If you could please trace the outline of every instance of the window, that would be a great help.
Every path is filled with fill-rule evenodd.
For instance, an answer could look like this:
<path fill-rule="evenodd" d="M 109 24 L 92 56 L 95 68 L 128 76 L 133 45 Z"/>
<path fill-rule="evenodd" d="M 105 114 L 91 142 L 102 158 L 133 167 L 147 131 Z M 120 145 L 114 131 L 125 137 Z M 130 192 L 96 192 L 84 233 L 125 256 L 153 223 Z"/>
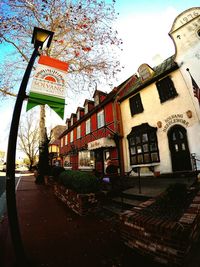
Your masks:
<path fill-rule="evenodd" d="M 140 77 L 142 81 L 145 81 L 149 79 L 153 76 L 154 72 L 152 68 L 147 64 L 143 64 L 138 68 L 138 72 Z"/>
<path fill-rule="evenodd" d="M 77 139 L 80 139 L 81 135 L 81 127 L 79 125 L 77 128 Z"/>
<path fill-rule="evenodd" d="M 146 123 L 139 126 L 133 127 L 131 133 L 127 136 L 129 145 L 130 160 L 130 164 L 133 165 L 147 164 L 150 163 L 159 162 L 159 155 L 157 139 L 156 132 L 157 129 L 148 125 L 147 123 Z"/>
<path fill-rule="evenodd" d="M 135 113 L 136 114 L 143 112 L 144 108 L 143 110 L 143 107 L 141 99 L 140 94 L 136 94 L 136 95 L 130 98 L 129 101 L 129 103 L 132 117 Z"/>
<path fill-rule="evenodd" d="M 80 109 L 77 113 L 77 120 L 80 120 Z"/>
<path fill-rule="evenodd" d="M 64 166 L 65 169 L 70 168 L 72 167 L 70 161 L 70 156 L 68 155 L 63 158 L 64 162 L 63 166 Z"/>
<path fill-rule="evenodd" d="M 103 110 L 97 113 L 97 127 L 100 128 L 104 126 L 105 125 L 104 114 L 104 110 Z"/>
<path fill-rule="evenodd" d="M 93 169 L 94 167 L 95 160 L 94 156 L 94 152 L 92 151 L 84 150 L 86 151 L 80 151 L 79 154 L 79 168 L 89 168 Z"/>
<path fill-rule="evenodd" d="M 73 142 L 73 129 L 70 133 L 70 142 Z"/>
<path fill-rule="evenodd" d="M 69 144 L 68 143 L 68 135 L 66 135 L 65 138 L 65 145 Z"/>
<path fill-rule="evenodd" d="M 160 100 L 161 104 L 162 103 L 177 96 L 178 95 L 174 86 L 173 82 L 170 77 L 167 77 L 163 79 L 157 82 L 156 81 L 156 86 L 159 94 Z"/>
<path fill-rule="evenodd" d="M 90 133 L 91 129 L 90 123 L 90 119 L 89 118 L 86 122 L 86 135 Z"/>
<path fill-rule="evenodd" d="M 200 37 L 200 28 L 197 32 L 198 37 Z"/>
<path fill-rule="evenodd" d="M 87 102 L 84 108 L 84 111 L 86 115 L 88 112 L 88 104 Z"/>
<path fill-rule="evenodd" d="M 99 103 L 99 94 L 96 94 L 94 98 L 95 105 L 96 107 Z"/>
<path fill-rule="evenodd" d="M 61 142 L 60 143 L 61 147 L 63 147 L 63 138 L 61 138 Z"/>

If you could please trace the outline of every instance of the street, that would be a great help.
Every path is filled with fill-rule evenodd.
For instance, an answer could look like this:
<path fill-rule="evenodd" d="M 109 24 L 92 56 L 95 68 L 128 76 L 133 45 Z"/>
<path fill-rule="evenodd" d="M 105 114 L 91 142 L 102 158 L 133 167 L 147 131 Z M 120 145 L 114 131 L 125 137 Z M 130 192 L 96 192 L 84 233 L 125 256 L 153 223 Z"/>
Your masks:
<path fill-rule="evenodd" d="M 6 175 L 5 177 L 6 173 L 4 172 L 0 172 L 0 221 L 5 211 L 6 203 L 6 191 L 5 193 L 6 187 Z M 20 173 L 16 173 L 15 179 L 16 177 L 15 181 L 16 187 L 17 185 L 21 175 Z"/>

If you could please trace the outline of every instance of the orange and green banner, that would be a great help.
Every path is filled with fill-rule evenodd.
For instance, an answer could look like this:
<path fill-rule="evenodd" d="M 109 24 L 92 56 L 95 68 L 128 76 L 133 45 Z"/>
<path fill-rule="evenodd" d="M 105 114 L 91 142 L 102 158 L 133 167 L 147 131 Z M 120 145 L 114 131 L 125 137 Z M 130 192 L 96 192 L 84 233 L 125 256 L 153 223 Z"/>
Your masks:
<path fill-rule="evenodd" d="M 27 107 L 27 111 L 34 107 L 38 105 L 43 105 L 48 104 L 62 119 L 64 116 L 65 97 L 66 85 L 66 75 L 68 68 L 68 64 L 59 60 L 45 56 L 40 56 L 31 87 L 28 100 Z"/>

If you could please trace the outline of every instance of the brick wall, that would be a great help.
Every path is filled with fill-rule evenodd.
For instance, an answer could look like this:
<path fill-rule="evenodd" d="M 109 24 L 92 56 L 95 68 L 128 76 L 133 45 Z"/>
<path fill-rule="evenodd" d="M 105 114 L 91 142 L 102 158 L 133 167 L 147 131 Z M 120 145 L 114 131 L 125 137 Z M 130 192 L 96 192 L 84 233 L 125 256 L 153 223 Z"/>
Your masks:
<path fill-rule="evenodd" d="M 120 217 L 120 232 L 124 244 L 142 254 L 149 256 L 155 261 L 168 265 L 172 264 L 177 265 L 181 265 L 188 256 L 195 241 L 199 238 L 200 232 L 200 192 L 198 192 L 187 209 L 177 221 L 174 221 L 160 218 L 150 215 L 142 214 L 143 209 L 155 202 L 155 199 L 151 199 L 143 203 L 138 207 L 124 213 Z"/>
<path fill-rule="evenodd" d="M 57 185 L 58 184 L 54 185 L 54 192 L 57 198 L 61 200 L 63 202 L 71 209 L 76 213 L 82 216 L 83 215 L 87 215 L 96 211 L 99 207 L 98 194 L 93 193 L 85 194 L 78 194 L 75 192 L 71 190 L 64 187 L 65 186 Z"/>

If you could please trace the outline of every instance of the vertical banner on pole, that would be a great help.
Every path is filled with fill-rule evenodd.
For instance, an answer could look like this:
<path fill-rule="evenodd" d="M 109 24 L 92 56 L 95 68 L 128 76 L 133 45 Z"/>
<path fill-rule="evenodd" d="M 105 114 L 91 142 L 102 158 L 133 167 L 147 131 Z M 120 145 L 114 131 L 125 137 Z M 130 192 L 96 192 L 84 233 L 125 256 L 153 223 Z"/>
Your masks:
<path fill-rule="evenodd" d="M 28 100 L 27 107 L 27 111 L 34 107 L 38 105 L 43 105 L 48 104 L 63 120 L 64 114 L 65 99 L 66 83 L 66 75 L 68 68 L 68 63 L 46 56 L 40 56 L 31 87 Z"/>

